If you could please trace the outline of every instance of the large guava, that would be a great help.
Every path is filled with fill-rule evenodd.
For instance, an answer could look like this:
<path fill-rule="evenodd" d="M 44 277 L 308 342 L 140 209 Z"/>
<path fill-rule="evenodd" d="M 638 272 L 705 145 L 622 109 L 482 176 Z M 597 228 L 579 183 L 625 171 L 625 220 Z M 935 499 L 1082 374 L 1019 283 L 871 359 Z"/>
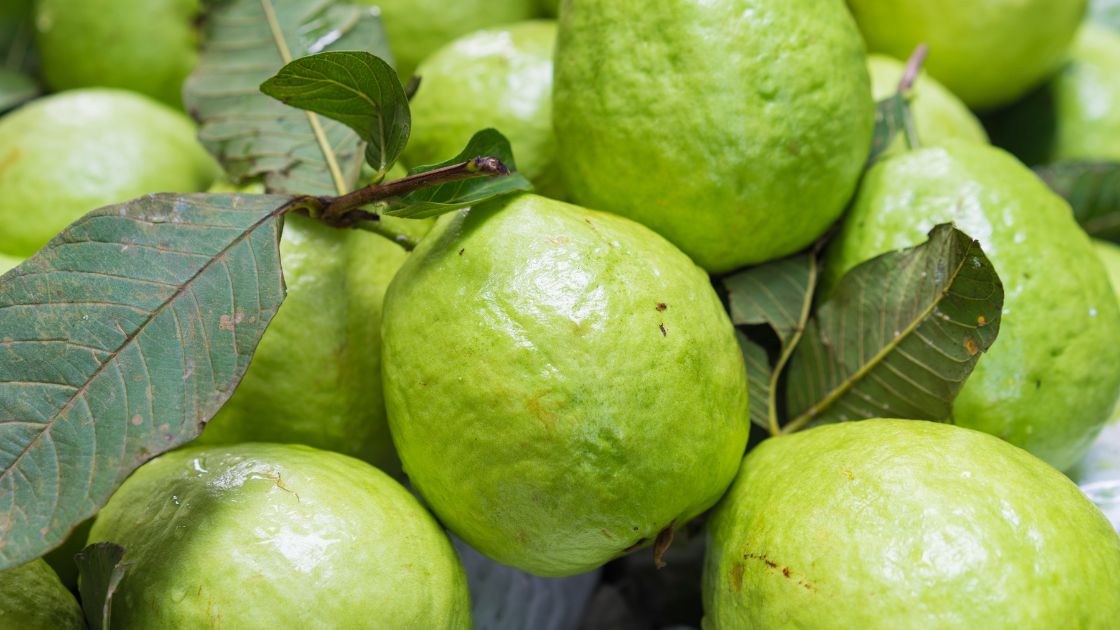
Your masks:
<path fill-rule="evenodd" d="M 510 140 L 519 171 L 531 179 L 540 193 L 555 197 L 562 195 L 556 158 L 556 142 L 552 127 L 553 52 L 556 35 L 556 22 L 539 20 L 488 29 L 464 36 L 441 48 L 422 63 L 416 72 L 423 78 L 420 90 L 411 101 L 412 134 L 402 159 L 415 166 L 441 162 L 458 154 L 477 130 L 487 127 L 497 128 Z"/>
<path fill-rule="evenodd" d="M 195 125 L 184 115 L 141 95 L 121 90 L 87 89 L 68 91 L 39 99 L 0 119 L 0 227 L 0 251 L 10 255 L 29 256 L 63 228 L 93 209 L 153 192 L 192 192 L 205 190 L 219 174 L 219 167 L 195 138 Z"/>
<path fill-rule="evenodd" d="M 86 626 L 82 612 L 73 595 L 66 589 L 52 570 L 43 560 L 38 559 L 21 566 L 0 572 L 0 628 L 15 630 L 83 630 Z"/>
<path fill-rule="evenodd" d="M 982 433 L 948 425 L 906 420 L 869 420 L 831 425 L 765 441 L 748 455 L 736 480 L 709 522 L 709 546 L 704 576 L 705 628 L 924 629 L 1003 628 L 1024 630 L 1062 628 L 1110 630 L 1120 618 L 1120 539 L 1105 518 L 1066 477 L 1029 453 Z"/>
<path fill-rule="evenodd" d="M 930 51 L 926 66 L 928 72 L 972 108 L 987 109 L 1011 103 L 1042 82 L 1059 68 L 1086 11 L 1087 0 L 882 0 L 847 0 L 871 52 L 881 52 L 902 59 L 907 59 L 919 44 L 928 44 Z"/>
<path fill-rule="evenodd" d="M 635 222 L 533 195 L 521 195 L 492 201 L 442 219 L 395 276 L 386 298 L 383 326 L 383 376 L 392 437 L 410 480 L 445 525 L 477 549 L 496 560 L 539 575 L 556 576 L 585 572 L 680 526 L 712 505 L 723 493 L 738 467 L 748 434 L 746 373 L 730 322 L 705 273 L 664 239 Z"/>
<path fill-rule="evenodd" d="M 1120 364 L 1120 309 L 1105 272 L 1088 239 L 1074 219 L 1067 203 L 1053 193 L 1028 169 L 1004 151 L 988 146 L 949 140 L 943 146 L 906 153 L 876 164 L 868 171 L 843 227 L 828 249 L 825 272 L 826 286 L 857 264 L 888 251 L 920 244 L 936 224 L 950 222 L 980 242 L 1003 283 L 1005 299 L 999 336 L 991 349 L 981 359 L 953 405 L 952 419 L 957 424 L 991 433 L 1022 447 L 1062 470 L 1079 460 L 1106 421 L 1120 389 L 1120 371 L 1101 368 Z"/>
<path fill-rule="evenodd" d="M 177 108 L 182 108 L 181 85 L 197 62 L 199 39 L 196 26 L 202 13 L 201 0 L 35 0 L 35 22 L 43 76 L 49 85 L 56 90 L 98 86 L 126 89 L 144 94 Z"/>
<path fill-rule="evenodd" d="M 863 44 L 842 0 L 667 0 L 654 4 L 633 0 L 582 0 L 566 5 L 561 18 L 556 58 L 553 114 L 565 187 L 578 204 L 627 216 L 659 232 L 710 272 L 722 272 L 790 254 L 812 243 L 837 219 L 853 192 L 870 147 L 874 115 Z"/>
<path fill-rule="evenodd" d="M 451 543 L 437 523 L 409 492 L 380 471 L 356 459 L 307 447 L 255 443 L 224 447 L 192 448 L 168 453 L 142 466 L 128 478 L 96 518 L 89 542 L 114 542 L 126 548 L 127 571 L 114 596 L 111 610 L 113 629 L 236 628 L 240 630 L 294 628 L 383 628 L 429 630 L 470 628 L 470 605 L 465 576 Z"/>

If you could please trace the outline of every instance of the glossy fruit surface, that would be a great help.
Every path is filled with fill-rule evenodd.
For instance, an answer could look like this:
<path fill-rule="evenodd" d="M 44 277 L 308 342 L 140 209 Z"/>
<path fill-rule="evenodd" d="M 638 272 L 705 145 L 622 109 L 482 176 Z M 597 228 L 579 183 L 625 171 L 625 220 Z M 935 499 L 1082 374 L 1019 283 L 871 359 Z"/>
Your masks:
<path fill-rule="evenodd" d="M 0 627 L 13 630 L 83 630 L 86 626 L 81 609 L 74 597 L 62 584 L 48 565 L 41 558 L 19 567 L 0 572 Z"/>

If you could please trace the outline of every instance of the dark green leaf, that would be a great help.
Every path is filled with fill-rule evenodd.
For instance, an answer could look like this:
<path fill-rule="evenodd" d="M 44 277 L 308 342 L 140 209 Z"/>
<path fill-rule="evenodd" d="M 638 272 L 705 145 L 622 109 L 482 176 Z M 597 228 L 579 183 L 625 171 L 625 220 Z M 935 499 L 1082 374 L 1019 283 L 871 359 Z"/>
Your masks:
<path fill-rule="evenodd" d="M 292 60 L 329 50 L 361 50 L 391 60 L 383 30 L 374 9 L 328 0 L 229 0 L 213 5 L 204 22 L 202 51 L 196 68 L 183 87 L 186 110 L 200 122 L 199 138 L 224 166 L 230 178 L 238 183 L 260 175 L 268 192 L 322 195 L 337 195 L 355 188 L 364 158 L 364 146 L 357 134 L 342 123 L 284 105 L 259 91 L 259 86 Z"/>
<path fill-rule="evenodd" d="M 1120 162 L 1064 162 L 1035 168 L 1039 176 L 1058 194 L 1069 202 L 1078 221 L 1088 234 L 1095 237 L 1120 242 Z"/>
<path fill-rule="evenodd" d="M 999 329 L 1003 303 L 1003 286 L 993 267 L 977 242 L 950 225 L 940 225 L 931 230 L 929 241 L 913 248 L 885 254 L 855 267 L 841 279 L 831 298 L 819 308 L 791 360 L 787 384 L 790 415 L 795 418 L 786 428 L 792 431 L 807 423 L 886 417 L 942 421 L 949 417 L 953 401 L 983 352 L 995 341 Z"/>
<path fill-rule="evenodd" d="M 0 68 L 27 74 L 34 74 L 38 65 L 38 56 L 35 49 L 32 0 L 3 0 L 0 4 Z"/>
<path fill-rule="evenodd" d="M 116 544 L 103 542 L 90 545 L 76 556 L 80 575 L 80 592 L 82 605 L 87 622 L 91 630 L 109 630 L 111 612 L 112 598 L 127 569 L 127 563 L 122 562 L 125 552 L 124 548 Z"/>
<path fill-rule="evenodd" d="M 38 96 L 40 89 L 34 80 L 25 74 L 0 67 L 0 114 Z"/>
<path fill-rule="evenodd" d="M 752 422 L 764 429 L 770 430 L 769 416 L 770 404 L 770 380 L 772 376 L 772 369 L 766 349 L 761 345 L 749 339 L 748 335 L 737 329 L 736 334 L 741 351 L 744 356 L 748 376 L 749 404 L 749 415 Z"/>
<path fill-rule="evenodd" d="M 434 165 L 423 166 L 410 170 L 410 176 L 465 162 L 477 157 L 486 156 L 498 158 L 512 173 L 508 176 L 478 178 L 443 184 L 416 191 L 397 199 L 390 200 L 381 212 L 386 215 L 409 218 L 425 218 L 434 217 L 461 208 L 477 204 L 490 198 L 516 191 L 529 191 L 533 189 L 528 179 L 516 172 L 514 157 L 508 140 L 495 129 L 486 129 L 476 133 L 461 153 L 446 162 Z"/>
<path fill-rule="evenodd" d="M 892 145 L 900 133 L 905 133 L 906 122 L 909 106 L 905 96 L 899 93 L 893 95 L 876 103 L 876 113 L 871 152 L 868 162 L 872 163 L 878 160 Z"/>
<path fill-rule="evenodd" d="M 0 536 L 0 570 L 27 562 L 63 542 L 68 532 L 99 509 L 128 474 L 145 461 L 194 438 L 230 396 L 244 374 L 257 343 L 284 296 L 278 248 L 282 214 L 289 197 L 254 195 L 188 195 L 156 194 L 91 212 L 58 235 L 32 258 L 0 277 Z"/>
<path fill-rule="evenodd" d="M 388 171 L 406 145 L 410 130 L 410 115 L 408 101 L 395 70 L 378 57 L 363 51 L 325 52 L 294 60 L 261 85 L 261 91 L 291 106 L 314 112 L 343 123 L 356 132 L 366 145 L 366 162 L 376 170 L 378 179 Z"/>

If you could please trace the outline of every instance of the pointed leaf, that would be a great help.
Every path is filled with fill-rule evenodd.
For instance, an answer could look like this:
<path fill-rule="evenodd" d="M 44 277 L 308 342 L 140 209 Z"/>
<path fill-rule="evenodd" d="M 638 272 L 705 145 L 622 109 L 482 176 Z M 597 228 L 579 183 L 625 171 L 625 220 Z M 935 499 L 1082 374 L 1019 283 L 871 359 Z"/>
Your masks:
<path fill-rule="evenodd" d="M 748 377 L 749 409 L 749 415 L 752 422 L 763 429 L 769 429 L 769 415 L 770 381 L 772 374 L 772 369 L 767 352 L 763 346 L 751 340 L 742 331 L 736 330 L 736 337 L 745 360 Z"/>
<path fill-rule="evenodd" d="M 878 160 L 891 147 L 899 133 L 905 133 L 906 121 L 909 106 L 904 94 L 896 93 L 891 96 L 880 101 L 876 105 L 876 113 L 871 152 L 867 163 L 872 163 Z"/>
<path fill-rule="evenodd" d="M 203 45 L 198 65 L 183 87 L 186 110 L 200 123 L 199 138 L 219 160 L 235 183 L 261 176 L 268 192 L 322 195 L 337 195 L 355 188 L 364 159 L 362 141 L 355 132 L 340 122 L 284 105 L 259 91 L 259 86 L 294 59 L 329 50 L 360 50 L 391 59 L 376 9 L 328 0 L 230 0 L 212 5 L 203 26 Z"/>
<path fill-rule="evenodd" d="M 343 123 L 355 131 L 366 144 L 365 159 L 377 172 L 378 177 L 384 175 L 397 159 L 407 143 L 410 130 L 410 116 L 408 100 L 395 70 L 385 62 L 372 54 L 360 51 L 326 52 L 294 60 L 261 85 L 261 91 L 291 106 L 314 112 Z"/>
<path fill-rule="evenodd" d="M 1071 161 L 1037 167 L 1036 172 L 1054 191 L 1069 202 L 1079 223 L 1091 236 L 1120 242 L 1120 162 L 1107 162 Z"/>
<path fill-rule="evenodd" d="M 289 198 L 276 196 L 157 194 L 93 211 L 61 233 L 29 260 L 0 277 L 0 542 L 0 570 L 19 565 L 62 543 L 72 529 L 99 509 L 128 474 L 143 462 L 194 438 L 232 393 L 247 369 L 253 350 L 284 296 L 278 247 L 282 216 Z"/>
<path fill-rule="evenodd" d="M 934 227 L 927 242 L 914 248 L 885 254 L 855 267 L 843 277 L 832 295 L 810 322 L 790 364 L 787 382 L 791 430 L 808 423 L 886 417 L 942 421 L 949 417 L 951 405 L 983 352 L 997 339 L 1003 304 L 1003 288 L 996 272 L 977 242 L 948 224 Z"/>
<path fill-rule="evenodd" d="M 112 598 L 127 569 L 127 564 L 122 562 L 125 552 L 124 548 L 113 543 L 96 543 L 87 547 L 76 556 L 81 578 L 79 587 L 83 610 L 89 626 L 91 630 L 109 630 L 110 624 Z"/>

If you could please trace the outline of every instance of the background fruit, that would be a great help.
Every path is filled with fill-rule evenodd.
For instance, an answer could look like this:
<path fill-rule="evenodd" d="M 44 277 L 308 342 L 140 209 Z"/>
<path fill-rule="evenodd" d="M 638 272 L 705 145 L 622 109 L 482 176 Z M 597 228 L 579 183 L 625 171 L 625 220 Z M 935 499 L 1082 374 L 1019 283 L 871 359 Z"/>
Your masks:
<path fill-rule="evenodd" d="M 747 456 L 737 480 L 710 520 L 705 579 L 706 627 L 919 628 L 1111 628 L 1120 614 L 1120 539 L 1097 509 L 1060 473 L 1021 450 L 984 434 L 951 426 L 918 421 L 868 420 L 827 426 L 764 442 Z"/>
<path fill-rule="evenodd" d="M 414 166 L 439 163 L 459 153 L 477 130 L 489 127 L 495 127 L 510 139 L 519 170 L 532 180 L 541 194 L 557 197 L 562 195 L 556 158 L 556 142 L 552 127 L 552 98 L 553 54 L 557 25 L 551 21 L 531 21 L 472 33 L 446 45 L 424 61 L 416 72 L 423 77 L 421 88 L 412 101 L 412 136 L 402 159 Z"/>
<path fill-rule="evenodd" d="M 651 542 L 664 527 L 682 525 L 716 501 L 737 469 L 747 438 L 745 371 L 730 323 L 705 274 L 665 240 L 629 220 L 530 195 L 493 201 L 443 219 L 398 272 L 387 294 L 383 325 L 385 393 L 393 438 L 410 479 L 444 524 L 470 544 L 500 562 L 540 575 L 570 575 L 594 568 L 637 544 Z"/>
<path fill-rule="evenodd" d="M 1040 83 L 1060 66 L 1086 9 L 1085 0 L 927 0 L 847 0 L 871 51 L 906 59 L 920 43 L 928 44 L 931 52 L 924 68 L 972 108 L 987 109 L 1010 103 Z"/>
<path fill-rule="evenodd" d="M 720 272 L 786 255 L 810 244 L 838 217 L 852 192 L 868 153 L 874 116 L 863 47 L 855 26 L 840 0 L 717 0 L 702 3 L 672 0 L 654 6 L 635 0 L 582 0 L 566 6 L 557 43 L 554 117 L 565 184 L 573 199 L 586 206 L 622 214 L 657 230 L 710 272 Z"/>
<path fill-rule="evenodd" d="M 0 627 L 16 630 L 83 630 L 86 626 L 82 612 L 75 598 L 61 583 L 49 566 L 40 559 L 16 568 L 0 572 Z"/>
<path fill-rule="evenodd" d="M 229 447 L 191 448 L 166 454 L 134 471 L 99 514 L 90 535 L 90 542 L 109 541 L 125 546 L 130 567 L 113 600 L 113 628 L 196 628 L 221 626 L 241 629 L 313 627 L 386 627 L 421 630 L 469 628 L 469 598 L 463 572 L 451 544 L 433 519 L 405 489 L 372 467 L 349 457 L 305 447 L 264 444 L 245 444 Z"/>
<path fill-rule="evenodd" d="M 74 220 L 97 208 L 153 192 L 188 192 L 205 190 L 218 175 L 218 166 L 196 140 L 194 124 L 183 115 L 140 95 L 120 90 L 90 89 L 70 91 L 39 99 L 0 119 L 0 244 L 0 250 L 9 255 L 29 256 Z"/>
<path fill-rule="evenodd" d="M 1069 206 L 1012 157 L 996 148 L 949 140 L 942 147 L 907 153 L 876 164 L 869 170 L 840 233 L 830 245 L 825 268 L 829 283 L 858 263 L 891 250 L 920 244 L 934 225 L 950 221 L 980 242 L 1003 282 L 1006 297 L 998 340 L 980 362 L 953 405 L 953 422 L 1002 437 L 1062 469 L 1076 463 L 1099 431 L 1120 391 L 1120 372 L 1100 367 L 1120 364 L 1120 310 L 1102 267 L 1087 238 L 1074 221 Z"/>
<path fill-rule="evenodd" d="M 177 108 L 182 108 L 181 85 L 196 64 L 198 40 L 195 23 L 202 11 L 198 0 L 36 0 L 37 43 L 42 59 L 42 75 L 54 90 L 93 86 L 122 88 L 142 93 Z"/>

